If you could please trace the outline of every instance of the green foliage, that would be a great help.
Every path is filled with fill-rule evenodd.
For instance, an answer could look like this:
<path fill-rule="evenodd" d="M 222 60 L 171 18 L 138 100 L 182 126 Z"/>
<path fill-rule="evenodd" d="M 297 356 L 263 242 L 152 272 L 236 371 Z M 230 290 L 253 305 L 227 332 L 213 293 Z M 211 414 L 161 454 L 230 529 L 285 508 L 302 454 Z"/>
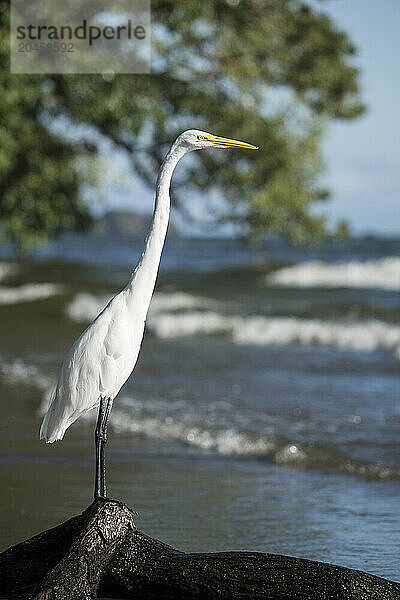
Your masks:
<path fill-rule="evenodd" d="M 97 133 L 130 153 L 134 170 L 146 182 L 153 186 L 156 172 L 171 140 L 184 128 L 201 128 L 224 136 L 247 140 L 260 146 L 260 151 L 233 155 L 231 151 L 197 152 L 174 182 L 174 204 L 183 213 L 190 212 L 190 194 L 199 189 L 206 199 L 218 193 L 226 199 L 225 211 L 213 217 L 237 220 L 248 224 L 253 233 L 273 232 L 283 234 L 299 242 L 326 234 L 325 220 L 312 214 L 313 203 L 327 199 L 327 191 L 317 187 L 322 165 L 319 149 L 324 124 L 331 119 L 352 119 L 364 111 L 358 97 L 357 71 L 351 64 L 354 48 L 345 34 L 337 30 L 329 18 L 298 0 L 205 0 L 152 0 L 153 48 L 152 73 L 148 75 L 11 75 L 8 70 L 8 2 L 0 0 L 0 27 L 2 34 L 0 88 L 0 206 L 2 232 L 20 247 L 26 247 L 48 239 L 64 228 L 83 228 L 89 223 L 89 213 L 82 199 L 82 188 L 89 183 L 93 184 L 93 169 L 90 164 L 99 152 L 98 145 L 81 138 L 57 134 L 49 124 L 60 118 L 71 127 L 89 124 Z M 205 213 L 212 209 L 205 203 Z"/>

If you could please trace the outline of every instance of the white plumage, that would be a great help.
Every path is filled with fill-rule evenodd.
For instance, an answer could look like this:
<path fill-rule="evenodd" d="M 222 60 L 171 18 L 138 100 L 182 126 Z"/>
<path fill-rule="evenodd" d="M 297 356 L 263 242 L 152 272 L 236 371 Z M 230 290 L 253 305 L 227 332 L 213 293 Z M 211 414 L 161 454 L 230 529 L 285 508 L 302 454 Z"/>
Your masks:
<path fill-rule="evenodd" d="M 190 130 L 180 135 L 174 143 L 163 162 L 157 179 L 155 205 L 151 227 L 145 243 L 145 247 L 139 262 L 126 287 L 116 295 L 73 345 L 65 357 L 59 378 L 40 430 L 40 438 L 49 443 L 62 439 L 67 428 L 83 414 L 100 405 L 98 424 L 96 431 L 96 475 L 95 498 L 102 498 L 105 494 L 104 445 L 106 441 L 107 423 L 113 400 L 135 367 L 142 341 L 147 313 L 154 289 L 160 260 L 168 225 L 170 206 L 169 188 L 173 171 L 180 158 L 188 152 L 209 147 L 227 148 L 231 147 L 256 149 L 256 147 L 246 143 L 219 137 L 202 131 Z"/>
<path fill-rule="evenodd" d="M 129 290 L 125 289 L 113 298 L 107 306 L 75 342 L 65 357 L 57 385 L 53 393 L 50 406 L 44 418 L 40 432 L 40 437 L 50 443 L 62 439 L 67 428 L 81 415 L 99 405 L 100 398 L 114 398 L 131 373 L 136 363 L 143 335 L 145 319 L 139 314 L 139 319 L 129 306 Z"/>

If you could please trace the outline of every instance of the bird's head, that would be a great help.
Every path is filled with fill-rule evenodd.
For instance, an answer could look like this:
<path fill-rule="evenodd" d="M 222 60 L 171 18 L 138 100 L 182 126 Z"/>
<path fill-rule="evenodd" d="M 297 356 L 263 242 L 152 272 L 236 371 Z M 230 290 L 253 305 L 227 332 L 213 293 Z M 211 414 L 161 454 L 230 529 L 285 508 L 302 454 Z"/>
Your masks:
<path fill-rule="evenodd" d="M 192 129 L 184 132 L 177 138 L 175 144 L 185 148 L 187 152 L 201 149 L 214 147 L 219 148 L 236 148 L 256 150 L 259 148 L 258 147 L 245 142 L 235 140 L 218 136 L 199 130 Z"/>

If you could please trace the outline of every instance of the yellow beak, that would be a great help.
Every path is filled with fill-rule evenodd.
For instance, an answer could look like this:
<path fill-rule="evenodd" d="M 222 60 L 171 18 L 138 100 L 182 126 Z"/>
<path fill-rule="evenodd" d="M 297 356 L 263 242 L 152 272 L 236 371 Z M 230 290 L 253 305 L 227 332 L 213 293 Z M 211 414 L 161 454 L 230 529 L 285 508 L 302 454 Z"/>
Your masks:
<path fill-rule="evenodd" d="M 231 139 L 222 137 L 216 136 L 209 134 L 206 139 L 211 142 L 212 142 L 215 147 L 224 148 L 240 148 L 245 149 L 258 150 L 258 147 L 245 142 Z"/>

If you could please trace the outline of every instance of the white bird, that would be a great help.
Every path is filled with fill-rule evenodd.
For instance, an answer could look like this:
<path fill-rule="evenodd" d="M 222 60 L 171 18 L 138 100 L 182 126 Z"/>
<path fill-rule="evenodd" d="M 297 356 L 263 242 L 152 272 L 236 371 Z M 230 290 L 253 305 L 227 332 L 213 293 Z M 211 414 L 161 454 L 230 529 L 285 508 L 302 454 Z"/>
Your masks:
<path fill-rule="evenodd" d="M 170 209 L 170 183 L 174 169 L 180 159 L 188 152 L 211 147 L 226 148 L 258 149 L 250 144 L 217 136 L 198 130 L 188 130 L 181 134 L 172 145 L 161 166 L 157 179 L 154 211 L 151 225 L 141 257 L 125 288 L 114 297 L 71 347 L 63 362 L 58 382 L 52 395 L 49 407 L 41 425 L 40 438 L 49 443 L 62 439 L 67 428 L 83 414 L 99 406 L 99 411 L 95 433 L 96 469 L 94 496 L 96 500 L 106 498 L 104 445 L 107 439 L 107 424 L 114 399 L 135 367 L 142 341 L 147 313 L 154 289 L 168 225 Z"/>

